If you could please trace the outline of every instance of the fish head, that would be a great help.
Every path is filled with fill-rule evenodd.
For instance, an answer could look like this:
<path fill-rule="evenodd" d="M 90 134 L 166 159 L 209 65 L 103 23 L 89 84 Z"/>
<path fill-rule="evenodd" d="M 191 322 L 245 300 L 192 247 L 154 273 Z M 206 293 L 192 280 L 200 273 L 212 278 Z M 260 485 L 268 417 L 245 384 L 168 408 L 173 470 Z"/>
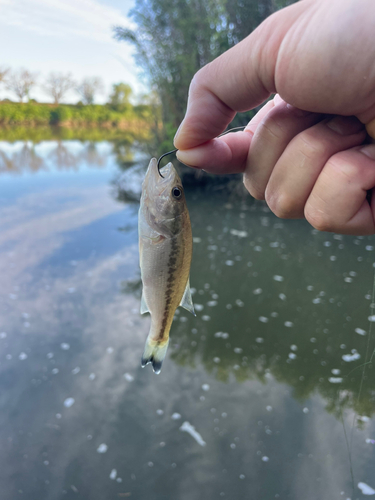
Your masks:
<path fill-rule="evenodd" d="M 143 201 L 147 206 L 147 208 L 154 218 L 161 221 L 175 218 L 182 214 L 186 206 L 185 196 L 181 180 L 174 167 L 170 161 L 161 171 L 163 177 L 159 174 L 157 161 L 154 157 L 150 162 L 145 178 L 142 185 L 142 195 Z"/>

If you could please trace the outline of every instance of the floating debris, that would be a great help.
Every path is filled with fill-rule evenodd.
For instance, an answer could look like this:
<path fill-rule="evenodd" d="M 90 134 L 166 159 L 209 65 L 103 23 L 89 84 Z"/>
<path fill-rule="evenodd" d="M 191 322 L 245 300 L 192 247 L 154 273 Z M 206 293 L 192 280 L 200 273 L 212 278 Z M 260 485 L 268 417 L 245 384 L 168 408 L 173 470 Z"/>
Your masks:
<path fill-rule="evenodd" d="M 284 279 L 284 277 L 279 275 L 274 275 L 273 278 L 275 281 L 282 282 Z"/>
<path fill-rule="evenodd" d="M 330 383 L 340 383 L 344 380 L 343 379 L 342 377 L 332 377 L 328 378 L 328 380 Z"/>
<path fill-rule="evenodd" d="M 354 350 L 353 349 L 352 354 L 346 354 L 342 356 L 342 359 L 347 362 L 351 362 L 360 359 L 360 354 Z"/>
<path fill-rule="evenodd" d="M 210 388 L 209 384 L 203 384 L 202 386 L 202 390 L 207 391 L 209 391 Z"/>
<path fill-rule="evenodd" d="M 70 345 L 67 343 L 61 343 L 60 346 L 61 349 L 64 350 L 68 350 L 70 349 Z"/>
<path fill-rule="evenodd" d="M 102 443 L 102 445 L 101 443 L 97 449 L 97 452 L 101 454 L 106 453 L 108 449 L 108 446 L 104 443 Z"/>
<path fill-rule="evenodd" d="M 70 408 L 75 403 L 75 399 L 71 397 L 64 399 L 64 403 L 63 403 L 66 408 Z"/>
<path fill-rule="evenodd" d="M 171 417 L 172 420 L 176 420 L 181 419 L 181 414 L 180 414 L 176 412 L 177 413 L 173 413 Z"/>
<path fill-rule="evenodd" d="M 360 328 L 355 328 L 355 332 L 360 335 L 364 335 L 362 336 L 366 335 L 366 331 Z"/>
<path fill-rule="evenodd" d="M 181 425 L 180 429 L 181 431 L 186 432 L 191 435 L 200 446 L 206 446 L 206 442 L 205 442 L 200 434 L 196 431 L 194 426 L 193 426 L 187 421 L 186 421 Z"/>
<path fill-rule="evenodd" d="M 26 353 L 22 352 L 19 354 L 19 359 L 22 360 L 28 359 L 26 358 L 28 357 Z"/>
<path fill-rule="evenodd" d="M 116 469 L 112 469 L 112 471 L 110 473 L 109 477 L 111 480 L 115 480 L 117 476 L 117 471 Z"/>
<path fill-rule="evenodd" d="M 123 375 L 126 380 L 130 382 L 134 380 L 134 378 L 131 374 L 127 373 L 126 373 Z"/>
<path fill-rule="evenodd" d="M 246 231 L 242 231 L 234 229 L 231 229 L 229 233 L 240 238 L 244 238 L 248 236 L 248 233 Z"/>
<path fill-rule="evenodd" d="M 358 484 L 358 488 L 361 490 L 363 495 L 375 495 L 375 490 L 364 482 L 359 482 Z"/>

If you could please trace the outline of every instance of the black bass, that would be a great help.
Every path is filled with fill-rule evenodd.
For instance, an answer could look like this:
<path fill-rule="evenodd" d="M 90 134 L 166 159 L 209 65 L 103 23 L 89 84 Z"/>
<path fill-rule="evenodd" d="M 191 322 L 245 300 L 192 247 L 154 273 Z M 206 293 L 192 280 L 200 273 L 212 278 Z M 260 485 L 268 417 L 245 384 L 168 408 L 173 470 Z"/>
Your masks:
<path fill-rule="evenodd" d="M 157 161 L 154 157 L 150 162 L 142 187 L 142 193 L 139 214 L 139 242 L 141 274 L 143 287 L 141 305 L 141 314 L 151 312 L 151 326 L 142 359 L 142 368 L 151 362 L 155 373 L 160 373 L 162 363 L 165 357 L 169 341 L 169 333 L 176 309 L 180 305 L 195 315 L 190 289 L 189 277 L 192 254 L 192 234 L 190 220 L 183 189 L 181 181 L 171 162 L 162 169 L 162 178 L 158 170 Z"/>

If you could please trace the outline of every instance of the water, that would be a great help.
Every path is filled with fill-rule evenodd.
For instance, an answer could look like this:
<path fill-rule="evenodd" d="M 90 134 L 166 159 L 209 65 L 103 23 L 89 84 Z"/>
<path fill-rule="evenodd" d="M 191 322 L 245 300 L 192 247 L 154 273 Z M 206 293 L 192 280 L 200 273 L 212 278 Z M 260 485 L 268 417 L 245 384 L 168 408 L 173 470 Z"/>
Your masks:
<path fill-rule="evenodd" d="M 49 142 L 0 144 L 0 268 L 1 500 L 110 499 L 118 498 L 192 500 L 203 498 L 320 500 L 367 498 L 375 486 L 375 380 L 372 364 L 362 373 L 369 341 L 371 355 L 375 342 L 368 334 L 375 254 L 373 238 L 345 237 L 315 232 L 305 221 L 282 221 L 275 218 L 263 204 L 216 187 L 201 188 L 185 182 L 193 229 L 194 249 L 191 277 L 197 318 L 180 308 L 172 328 L 170 349 L 159 377 L 148 367 L 140 369 L 140 359 L 149 326 L 149 315 L 139 316 L 140 292 L 137 239 L 137 190 L 147 159 L 133 147 L 120 156 L 118 147 L 110 143 Z"/>

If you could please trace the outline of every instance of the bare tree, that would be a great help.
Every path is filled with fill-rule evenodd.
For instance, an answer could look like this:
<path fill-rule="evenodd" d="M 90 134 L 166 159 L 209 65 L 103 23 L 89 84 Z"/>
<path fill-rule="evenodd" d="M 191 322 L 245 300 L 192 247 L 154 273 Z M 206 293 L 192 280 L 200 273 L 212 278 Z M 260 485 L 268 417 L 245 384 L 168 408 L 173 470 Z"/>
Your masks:
<path fill-rule="evenodd" d="M 47 77 L 43 86 L 45 92 L 53 98 L 55 104 L 59 104 L 65 95 L 70 89 L 74 88 L 76 84 L 72 78 L 70 73 L 67 74 L 51 72 L 48 77 Z"/>
<path fill-rule="evenodd" d="M 104 89 L 103 83 L 101 79 L 97 77 L 88 77 L 83 79 L 81 83 L 76 87 L 76 91 L 81 95 L 82 99 L 85 104 L 93 104 L 96 93 L 102 93 Z"/>
<path fill-rule="evenodd" d="M 16 72 L 12 72 L 7 79 L 6 84 L 7 88 L 15 93 L 19 99 L 21 103 L 25 97 L 29 98 L 29 93 L 32 87 L 36 86 L 37 78 L 37 74 L 29 71 L 25 69 L 21 69 Z"/>
<path fill-rule="evenodd" d="M 0 84 L 5 82 L 7 73 L 8 75 L 9 69 L 10 68 L 0 67 Z"/>

